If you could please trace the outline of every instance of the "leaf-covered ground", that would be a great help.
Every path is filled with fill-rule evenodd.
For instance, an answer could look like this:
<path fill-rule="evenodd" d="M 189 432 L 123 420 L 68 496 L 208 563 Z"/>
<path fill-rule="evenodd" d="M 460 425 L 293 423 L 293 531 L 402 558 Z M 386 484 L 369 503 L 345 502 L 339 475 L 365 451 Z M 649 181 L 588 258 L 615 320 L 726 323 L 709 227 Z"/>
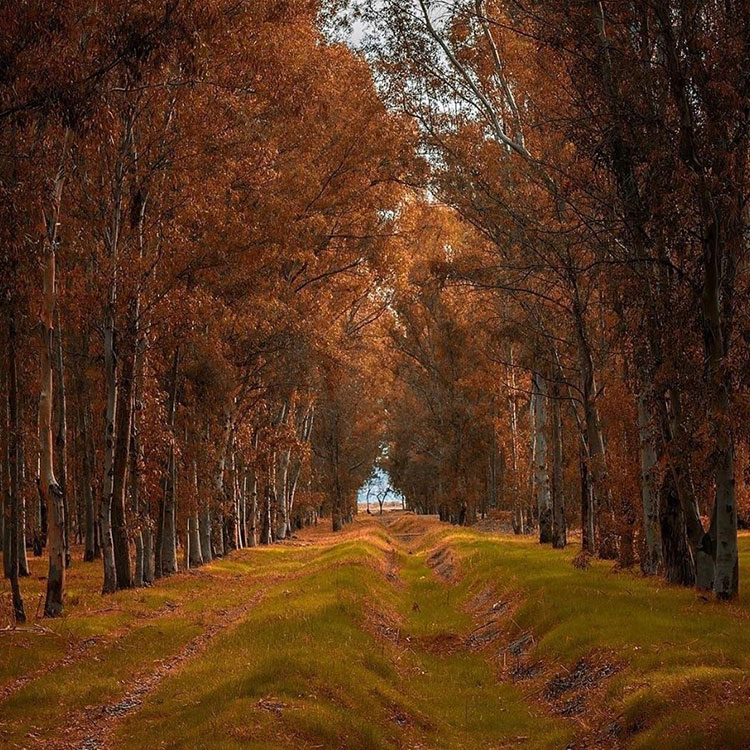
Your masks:
<path fill-rule="evenodd" d="M 410 515 L 388 514 L 382 519 L 362 518 L 341 535 L 331 536 L 321 525 L 287 544 L 232 553 L 231 557 L 141 590 L 100 598 L 100 566 L 75 563 L 70 576 L 67 617 L 52 622 L 33 618 L 25 629 L 0 632 L 0 745 L 4 748 L 326 748 L 617 748 L 746 748 L 750 742 L 750 606 L 724 606 L 598 561 L 583 571 L 571 566 L 576 547 L 558 553 L 525 539 L 455 528 Z M 35 560 L 32 579 L 23 580 L 29 612 L 35 612 L 43 587 L 43 561 Z M 750 537 L 741 537 L 743 576 L 749 575 Z"/>

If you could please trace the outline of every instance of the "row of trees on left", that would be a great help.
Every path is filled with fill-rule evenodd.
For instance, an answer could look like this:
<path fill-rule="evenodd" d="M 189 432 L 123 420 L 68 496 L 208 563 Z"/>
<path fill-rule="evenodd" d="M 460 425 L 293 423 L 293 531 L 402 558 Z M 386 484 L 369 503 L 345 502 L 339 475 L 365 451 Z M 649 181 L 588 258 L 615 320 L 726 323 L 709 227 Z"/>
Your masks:
<path fill-rule="evenodd" d="M 264 0 L 250 4 L 224 0 L 111 0 L 105 11 L 93 0 L 51 5 L 38 0 L 0 10 L 0 301 L 1 339 L 0 484 L 4 505 L 2 545 L 17 620 L 25 619 L 18 577 L 28 571 L 27 546 L 50 555 L 45 615 L 61 614 L 72 544 L 81 542 L 85 561 L 103 558 L 103 592 L 139 585 L 177 570 L 179 546 L 187 565 L 197 565 L 234 548 L 286 538 L 294 527 L 330 512 L 335 529 L 352 517 L 355 493 L 380 451 L 382 426 L 377 419 L 378 365 L 363 342 L 365 329 L 388 308 L 386 248 L 399 198 L 398 177 L 407 165 L 409 130 L 378 101 L 367 66 L 344 46 L 327 43 L 318 28 L 319 4 L 308 0 Z"/>

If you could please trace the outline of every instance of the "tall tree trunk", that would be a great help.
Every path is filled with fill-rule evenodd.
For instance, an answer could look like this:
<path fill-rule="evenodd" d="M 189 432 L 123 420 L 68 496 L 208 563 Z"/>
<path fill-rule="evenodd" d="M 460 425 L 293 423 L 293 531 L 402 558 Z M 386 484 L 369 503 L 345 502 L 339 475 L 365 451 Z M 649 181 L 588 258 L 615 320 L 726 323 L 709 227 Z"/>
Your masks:
<path fill-rule="evenodd" d="M 96 516 L 92 483 L 93 479 L 92 454 L 92 434 L 90 404 L 88 400 L 84 401 L 88 388 L 83 385 L 83 376 L 79 396 L 79 409 L 81 413 L 80 422 L 82 426 L 82 486 L 85 514 L 84 529 L 84 561 L 91 562 L 98 556 L 99 551 L 96 544 Z"/>
<path fill-rule="evenodd" d="M 209 562 L 212 560 L 211 539 L 212 534 L 211 523 L 211 510 L 209 502 L 206 497 L 202 502 L 199 514 L 199 531 L 201 551 L 201 555 L 204 562 Z"/>
<path fill-rule="evenodd" d="M 176 525 L 176 489 L 177 473 L 174 429 L 176 412 L 178 379 L 179 345 L 175 350 L 173 357 L 170 391 L 168 405 L 168 425 L 170 432 L 170 443 L 161 514 L 160 534 L 157 540 L 159 559 L 157 570 L 157 575 L 168 575 L 177 572 Z"/>
<path fill-rule="evenodd" d="M 70 545 L 70 536 L 71 518 L 68 491 L 67 436 L 67 402 L 65 382 L 63 335 L 60 320 L 59 303 L 56 303 L 54 313 L 55 335 L 55 357 L 54 378 L 56 385 L 57 396 L 56 403 L 57 423 L 55 437 L 55 445 L 57 449 L 58 465 L 58 484 L 62 493 L 63 510 L 65 519 L 64 530 L 65 562 L 66 567 L 70 567 L 71 562 Z"/>
<path fill-rule="evenodd" d="M 143 585 L 149 585 L 153 582 L 155 575 L 154 565 L 155 561 L 154 542 L 154 534 L 151 523 L 148 523 L 143 529 L 141 533 L 143 544 Z"/>
<path fill-rule="evenodd" d="M 113 593 L 117 588 L 116 566 L 112 526 L 112 513 L 115 445 L 116 387 L 116 357 L 114 347 L 114 288 L 112 285 L 104 330 L 104 360 L 106 397 L 104 458 L 99 523 L 101 538 L 104 577 L 102 593 Z"/>
<path fill-rule="evenodd" d="M 510 387 L 508 391 L 508 409 L 510 417 L 511 479 L 507 484 L 511 493 L 510 501 L 513 509 L 512 523 L 514 534 L 524 534 L 524 519 L 522 495 L 519 478 L 519 449 L 518 426 L 518 410 L 516 396 L 516 379 L 513 344 L 508 340 L 507 345 L 507 353 L 508 363 L 506 367 L 506 374 Z"/>
<path fill-rule="evenodd" d="M 18 568 L 20 577 L 30 577 L 30 572 L 27 549 L 27 506 L 24 486 L 28 486 L 26 479 L 26 463 L 25 454 L 24 431 L 21 426 L 18 437 L 19 447 L 19 492 L 17 513 L 18 521 L 16 533 L 17 539 Z M 46 548 L 47 526 L 47 506 L 43 494 L 40 498 L 40 507 L 44 524 L 44 539 Z M 22 392 L 19 387 L 19 426 L 24 424 Z"/>
<path fill-rule="evenodd" d="M 164 517 L 161 544 L 161 574 L 165 576 L 176 573 L 178 569 L 177 560 L 176 533 L 176 494 L 177 472 L 175 450 L 173 444 L 170 448 L 170 452 L 165 489 L 164 510 Z"/>
<path fill-rule="evenodd" d="M 201 554 L 204 564 L 212 561 L 212 527 L 211 529 L 212 516 L 211 503 L 209 493 L 205 493 L 205 497 L 201 500 L 199 497 L 199 534 L 200 538 Z M 207 428 L 206 434 L 206 438 L 210 440 L 210 432 Z"/>
<path fill-rule="evenodd" d="M 140 409 L 138 388 L 136 385 L 136 402 L 133 412 L 133 422 L 131 432 L 130 464 L 129 477 L 129 488 L 132 513 L 138 521 L 138 527 L 134 536 L 135 557 L 134 568 L 134 578 L 133 583 L 135 587 L 142 587 L 144 583 L 145 564 L 144 553 L 143 530 L 145 523 L 144 514 L 141 507 L 140 490 L 140 472 L 139 468 L 140 454 L 140 445 L 137 418 Z M 136 368 L 137 373 L 140 368 Z"/>
<path fill-rule="evenodd" d="M 581 433 L 579 441 L 579 456 L 581 499 L 582 550 L 593 555 L 596 548 L 593 497 L 588 469 L 588 447 L 585 433 Z"/>
<path fill-rule="evenodd" d="M 232 423 L 230 412 L 226 411 L 223 438 L 220 448 L 220 453 L 214 480 L 214 484 L 216 499 L 216 514 L 212 524 L 212 553 L 214 557 L 222 557 L 224 553 L 224 508 L 226 501 L 224 479 L 228 446 L 231 436 Z"/>
<path fill-rule="evenodd" d="M 64 602 L 66 549 L 65 544 L 65 517 L 63 495 L 54 473 L 53 456 L 53 359 L 54 331 L 53 320 L 56 296 L 56 256 L 57 232 L 63 181 L 63 168 L 67 143 L 67 135 L 59 168 L 55 180 L 52 202 L 53 208 L 49 217 L 45 217 L 46 231 L 44 250 L 43 291 L 40 319 L 41 327 L 41 358 L 40 429 L 40 487 L 47 508 L 49 529 L 49 567 L 44 614 L 50 617 L 62 615 Z"/>
<path fill-rule="evenodd" d="M 281 498 L 280 509 L 280 515 L 277 533 L 277 538 L 281 540 L 285 539 L 290 530 L 287 500 L 288 494 L 289 463 L 291 453 L 289 449 L 281 450 L 279 461 L 279 467 L 277 484 L 279 497 Z"/>
<path fill-rule="evenodd" d="M 7 516 L 6 521 L 9 528 L 8 542 L 4 549 L 4 556 L 7 560 L 7 574 L 10 581 L 14 616 L 17 623 L 26 622 L 24 604 L 20 590 L 18 570 L 18 511 L 20 462 L 19 449 L 19 436 L 20 430 L 18 389 L 17 384 L 16 332 L 14 311 L 10 310 L 9 318 L 7 376 L 7 399 L 3 409 L 3 423 L 7 422 L 2 460 L 5 478 Z"/>
<path fill-rule="evenodd" d="M 137 521 L 137 527 L 134 539 L 135 554 L 134 575 L 134 585 L 139 588 L 151 579 L 146 577 L 150 559 L 145 557 L 144 531 L 149 528 L 150 520 L 148 516 L 148 509 L 144 507 L 141 499 L 140 474 L 142 455 L 139 418 L 142 408 L 142 383 L 146 353 L 146 339 L 139 338 L 136 343 L 136 353 L 134 373 L 132 416 L 131 420 L 129 464 L 129 488 L 132 514 Z"/>
<path fill-rule="evenodd" d="M 654 421 L 646 393 L 640 393 L 637 404 L 640 450 L 641 482 L 641 491 L 643 510 L 644 538 L 644 550 L 641 560 L 641 568 L 648 576 L 660 573 L 662 565 L 659 514 L 659 498 L 656 484 L 658 471 L 655 429 Z"/>
<path fill-rule="evenodd" d="M 662 545 L 662 555 L 665 577 L 668 582 L 689 586 L 695 582 L 695 567 L 692 551 L 686 531 L 682 507 L 676 489 L 672 474 L 667 471 L 660 492 L 660 525 Z"/>
<path fill-rule="evenodd" d="M 203 565 L 203 560 L 201 551 L 199 529 L 199 521 L 197 512 L 189 514 L 188 521 L 188 534 L 189 554 L 188 558 L 190 567 L 197 567 Z"/>
<path fill-rule="evenodd" d="M 597 390 L 593 357 L 587 334 L 584 317 L 576 286 L 574 304 L 575 320 L 582 384 L 583 402 L 589 461 L 588 468 L 593 497 L 594 513 L 599 529 L 598 540 L 598 555 L 606 559 L 615 559 L 617 555 L 617 542 L 611 489 L 609 485 L 604 439 L 596 403 Z"/>
<path fill-rule="evenodd" d="M 239 538 L 240 548 L 244 548 L 248 546 L 247 541 L 247 500 L 249 489 L 249 476 L 247 470 L 243 469 L 240 481 L 239 504 Z"/>
<path fill-rule="evenodd" d="M 722 252 L 720 248 L 720 227 L 713 223 L 708 227 L 708 236 L 704 243 L 704 281 L 702 299 L 706 368 L 710 397 L 710 415 L 714 436 L 715 453 L 714 460 L 714 511 L 715 549 L 713 591 L 719 599 L 726 600 L 737 598 L 739 589 L 739 574 L 737 536 L 737 510 L 734 461 L 734 440 L 730 398 L 731 378 L 727 357 L 729 345 L 721 310 L 722 302 L 721 276 Z M 723 290 L 724 297 L 731 295 L 731 290 Z"/>
<path fill-rule="evenodd" d="M 227 538 L 226 551 L 229 552 L 238 548 L 238 524 L 239 520 L 238 507 L 238 489 L 236 479 L 236 466 L 235 453 L 233 445 L 234 441 L 233 436 L 229 442 L 227 448 L 229 460 L 228 472 L 229 486 L 229 513 L 226 517 Z"/>
<path fill-rule="evenodd" d="M 552 541 L 552 502 L 550 492 L 550 480 L 548 466 L 547 430 L 548 430 L 546 386 L 544 378 L 535 371 L 532 375 L 532 398 L 534 402 L 534 419 L 533 423 L 534 445 L 534 483 L 536 494 L 536 504 L 539 520 L 539 543 L 548 543 Z"/>
<path fill-rule="evenodd" d="M 251 471 L 249 506 L 249 510 L 247 547 L 255 547 L 257 544 L 257 528 L 258 506 L 258 482 L 256 469 L 253 467 Z M 257 440 L 257 432 L 256 434 L 256 442 Z"/>
<path fill-rule="evenodd" d="M 273 469 L 275 462 L 275 454 L 270 461 L 266 468 L 266 480 L 263 495 L 263 501 L 261 511 L 260 544 L 265 545 L 271 544 L 273 540 L 272 535 L 272 509 L 275 502 L 275 473 Z"/>
<path fill-rule="evenodd" d="M 117 388 L 115 445 L 113 463 L 112 496 L 111 517 L 117 588 L 125 589 L 133 587 L 133 580 L 130 556 L 130 543 L 127 525 L 126 502 L 128 490 L 128 479 L 134 400 L 134 382 L 138 342 L 137 321 L 138 309 L 137 302 L 132 304 L 128 312 L 127 330 L 118 349 L 121 365 L 121 372 Z"/>
<path fill-rule="evenodd" d="M 188 525 L 189 563 L 191 567 L 201 566 L 203 562 L 201 547 L 201 541 L 199 529 L 200 527 L 198 515 L 198 510 L 191 512 L 188 518 Z M 193 459 L 193 481 L 196 501 L 198 497 L 198 471 L 197 460 Z"/>
<path fill-rule="evenodd" d="M 567 544 L 563 476 L 563 445 L 559 382 L 556 378 L 552 383 L 550 389 L 552 413 L 551 418 L 551 428 L 553 467 L 551 474 L 552 516 L 552 546 L 559 549 L 564 548 Z"/>

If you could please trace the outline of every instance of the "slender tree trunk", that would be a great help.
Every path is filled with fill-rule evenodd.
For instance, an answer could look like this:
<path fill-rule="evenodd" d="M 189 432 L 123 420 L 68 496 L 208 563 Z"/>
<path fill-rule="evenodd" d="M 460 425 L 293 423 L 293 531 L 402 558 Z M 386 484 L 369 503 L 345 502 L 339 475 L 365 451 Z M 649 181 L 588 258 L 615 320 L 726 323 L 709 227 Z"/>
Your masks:
<path fill-rule="evenodd" d="M 142 450 L 140 438 L 140 416 L 142 408 L 142 384 L 146 353 L 146 339 L 139 338 L 136 342 L 136 352 L 134 372 L 132 415 L 131 421 L 129 463 L 129 488 L 132 514 L 138 524 L 134 538 L 135 557 L 134 572 L 134 585 L 141 588 L 147 581 L 147 570 L 150 560 L 145 557 L 144 531 L 149 528 L 150 520 L 148 516 L 148 509 L 144 505 L 141 499 L 141 482 L 140 469 L 142 457 Z"/>
<path fill-rule="evenodd" d="M 564 548 L 567 542 L 563 478 L 563 444 L 559 381 L 553 380 L 551 387 L 551 426 L 553 469 L 551 473 L 552 517 L 552 546 L 559 549 Z"/>
<path fill-rule="evenodd" d="M 582 550 L 593 555 L 596 547 L 594 513 L 593 504 L 593 497 L 588 469 L 588 448 L 585 433 L 581 433 L 579 444 L 579 464 L 580 470 L 581 506 Z"/>
<path fill-rule="evenodd" d="M 66 567 L 70 567 L 71 562 L 70 545 L 70 532 L 71 518 L 68 491 L 67 434 L 67 402 L 65 380 L 63 341 L 63 335 L 60 321 L 59 304 L 56 304 L 54 312 L 55 334 L 55 357 L 54 380 L 56 385 L 57 397 L 56 403 L 57 425 L 55 436 L 55 445 L 57 449 L 58 463 L 58 484 L 62 493 L 63 508 L 65 521 L 64 530 L 65 562 Z"/>
<path fill-rule="evenodd" d="M 652 575 L 659 573 L 662 566 L 659 515 L 659 499 L 656 485 L 658 468 L 657 463 L 657 452 L 655 444 L 655 427 L 646 393 L 640 393 L 637 404 L 640 450 L 641 482 L 641 491 L 643 510 L 644 538 L 644 552 L 641 559 L 641 568 L 645 574 Z"/>
<path fill-rule="evenodd" d="M 519 450 L 518 427 L 518 410 L 516 398 L 516 379 L 513 347 L 512 342 L 508 341 L 507 350 L 508 365 L 506 367 L 506 374 L 510 387 L 508 391 L 508 409 L 510 417 L 511 479 L 507 485 L 511 493 L 510 503 L 513 510 L 512 523 L 514 534 L 524 534 L 524 518 L 522 496 L 519 478 Z"/>
<path fill-rule="evenodd" d="M 18 520 L 16 531 L 19 577 L 30 577 L 27 547 L 27 505 L 24 487 L 29 485 L 26 481 L 26 469 L 24 431 L 21 427 L 18 438 L 19 444 L 19 490 L 17 514 Z M 47 506 L 43 494 L 40 498 L 40 503 L 44 525 L 44 547 L 46 547 L 47 530 Z M 19 387 L 19 426 L 24 424 L 22 395 Z"/>
<path fill-rule="evenodd" d="M 40 406 L 40 486 L 48 512 L 49 534 L 49 568 L 44 612 L 45 616 L 52 617 L 62 615 L 64 602 L 66 549 L 65 544 L 65 517 L 63 495 L 54 473 L 53 458 L 53 357 L 54 335 L 53 321 L 56 291 L 55 267 L 56 259 L 57 230 L 63 177 L 62 160 L 55 182 L 52 217 L 47 221 L 43 278 L 43 292 L 41 312 L 41 383 Z"/>
<path fill-rule="evenodd" d="M 139 457 L 140 451 L 137 418 L 139 408 L 136 404 L 133 413 L 133 423 L 131 433 L 129 484 L 131 507 L 134 517 L 138 519 L 138 527 L 134 536 L 135 557 L 133 586 L 141 588 L 144 584 L 144 573 L 145 563 L 143 555 L 144 550 L 143 537 L 144 515 L 141 511 L 140 488 Z"/>
<path fill-rule="evenodd" d="M 229 412 L 225 416 L 223 440 L 220 449 L 220 454 L 214 481 L 216 500 L 216 517 L 213 524 L 212 549 L 213 557 L 222 557 L 224 553 L 224 507 L 226 503 L 224 477 L 226 466 L 226 457 L 231 434 L 232 424 Z"/>
<path fill-rule="evenodd" d="M 702 208 L 704 216 L 705 234 L 703 245 L 704 278 L 701 305 L 703 322 L 706 371 L 710 397 L 710 422 L 714 436 L 714 496 L 712 529 L 715 533 L 715 548 L 713 590 L 718 599 L 727 600 L 737 598 L 739 589 L 739 574 L 737 536 L 737 507 L 735 481 L 733 420 L 731 398 L 731 371 L 728 357 L 729 351 L 735 257 L 740 257 L 745 248 L 743 213 L 744 207 L 732 211 L 731 202 L 723 206 L 721 200 L 714 200 L 701 179 Z"/>
<path fill-rule="evenodd" d="M 248 530 L 247 547 L 255 547 L 257 544 L 257 528 L 258 506 L 258 482 L 256 469 L 254 467 L 252 470 L 250 485 L 249 510 Z"/>
<path fill-rule="evenodd" d="M 172 371 L 171 389 L 169 397 L 168 412 L 170 435 L 170 442 L 168 462 L 164 492 L 161 531 L 159 542 L 160 564 L 158 568 L 159 575 L 169 575 L 177 572 L 176 527 L 176 490 L 177 474 L 174 430 L 176 411 L 178 378 L 179 346 L 174 353 Z"/>
<path fill-rule="evenodd" d="M 536 493 L 536 503 L 539 519 L 539 543 L 548 543 L 552 541 L 552 501 L 550 493 L 550 479 L 548 467 L 548 460 L 547 432 L 548 428 L 546 386 L 544 378 L 535 371 L 532 375 L 532 397 L 534 401 L 534 481 Z"/>
<path fill-rule="evenodd" d="M 161 573 L 166 576 L 176 573 L 178 569 L 177 560 L 176 533 L 176 495 L 177 473 L 175 450 L 171 446 L 167 475 L 164 508 L 164 520 L 161 543 Z"/>
<path fill-rule="evenodd" d="M 19 451 L 19 438 L 20 428 L 17 377 L 16 334 L 14 311 L 12 309 L 9 315 L 7 397 L 3 410 L 3 423 L 7 422 L 6 439 L 4 443 L 4 453 L 2 457 L 7 495 L 6 504 L 8 510 L 7 525 L 9 529 L 8 545 L 4 547 L 4 556 L 7 560 L 8 577 L 10 581 L 13 610 L 16 623 L 24 623 L 26 619 L 25 611 L 19 583 L 18 556 L 18 512 L 20 460 Z"/>
<path fill-rule="evenodd" d="M 587 435 L 588 454 L 589 462 L 588 468 L 593 498 L 594 516 L 598 522 L 599 532 L 597 541 L 600 558 L 613 559 L 617 557 L 617 550 L 612 497 L 608 479 L 607 465 L 603 434 L 595 399 L 597 392 L 593 359 L 586 331 L 585 324 L 576 291 L 575 318 L 582 382 L 585 424 Z"/>
<path fill-rule="evenodd" d="M 287 500 L 288 494 L 288 484 L 290 455 L 290 450 L 286 449 L 281 452 L 279 460 L 279 468 L 277 486 L 280 499 L 281 497 L 280 518 L 280 522 L 278 526 L 277 539 L 284 540 L 290 531 Z"/>
<path fill-rule="evenodd" d="M 236 459 L 233 445 L 234 441 L 233 436 L 229 441 L 227 449 L 229 458 L 229 463 L 228 470 L 230 511 L 227 517 L 227 541 L 226 548 L 227 552 L 234 550 L 238 548 L 238 529 L 239 519 L 238 489 L 236 479 Z"/>
<path fill-rule="evenodd" d="M 188 518 L 188 523 L 189 563 L 191 567 L 201 566 L 203 562 L 201 547 L 200 529 L 198 510 L 191 512 Z M 198 496 L 198 471 L 197 460 L 193 460 L 193 480 L 196 500 Z"/>
<path fill-rule="evenodd" d="M 144 552 L 143 532 L 139 529 L 136 533 L 134 537 L 135 558 L 134 563 L 134 587 L 139 588 L 144 586 L 144 567 L 145 567 Z"/>
<path fill-rule="evenodd" d="M 128 479 L 134 400 L 134 383 L 138 341 L 137 326 L 137 304 L 132 304 L 128 314 L 127 330 L 118 353 L 122 362 L 117 391 L 115 444 L 113 462 L 112 496 L 111 517 L 117 588 L 124 589 L 133 587 L 133 579 L 130 555 L 130 543 L 127 524 L 126 501 L 128 490 Z"/>
<path fill-rule="evenodd" d="M 146 525 L 141 534 L 143 542 L 143 585 L 149 585 L 153 582 L 155 575 L 154 564 L 155 560 L 154 543 L 154 534 L 151 525 Z"/>
<path fill-rule="evenodd" d="M 202 499 L 199 498 L 199 534 L 200 538 L 201 554 L 204 564 L 209 563 L 212 559 L 212 531 L 211 524 L 212 518 L 211 505 L 209 493 Z M 206 438 L 210 440 L 210 434 L 208 428 L 206 434 Z"/>
<path fill-rule="evenodd" d="M 79 406 L 81 413 L 80 421 L 82 426 L 82 484 L 84 508 L 85 508 L 84 561 L 91 562 L 98 556 L 99 551 L 96 545 L 96 516 L 92 483 L 93 479 L 91 445 L 92 444 L 90 402 L 84 403 L 85 393 L 89 390 L 82 385 L 79 395 Z"/>
<path fill-rule="evenodd" d="M 115 444 L 116 388 L 116 357 L 114 347 L 114 292 L 113 287 L 110 291 L 110 298 L 104 331 L 104 363 L 106 390 L 105 441 L 99 527 L 100 527 L 104 577 L 102 593 L 113 593 L 117 588 L 117 580 L 112 525 L 112 512 Z"/>
<path fill-rule="evenodd" d="M 201 551 L 201 555 L 204 562 L 209 562 L 212 560 L 211 539 L 212 534 L 211 523 L 211 508 L 207 498 L 203 500 L 199 513 L 199 530 Z"/>
<path fill-rule="evenodd" d="M 2 499 L 3 523 L 2 528 L 3 574 L 6 579 L 11 579 L 11 551 L 12 513 L 11 504 L 12 500 L 10 472 L 10 440 L 11 420 L 9 412 L 9 371 L 11 366 L 10 347 L 16 343 L 11 341 L 9 334 L 8 347 L 8 356 L 6 362 L 0 362 L 0 394 L 2 398 L 2 411 L 0 415 L 0 423 L 2 427 L 2 443 L 0 452 L 2 483 Z M 14 322 L 10 313 L 8 317 L 9 325 Z M 15 326 L 12 333 L 15 335 Z M 17 575 L 17 564 L 15 569 Z"/>
<path fill-rule="evenodd" d="M 244 548 L 248 546 L 247 541 L 247 500 L 249 488 L 249 476 L 247 470 L 242 470 L 241 485 L 239 496 L 239 514 L 240 518 L 239 525 L 239 537 L 240 547 Z"/>
<path fill-rule="evenodd" d="M 189 563 L 190 567 L 197 567 L 203 565 L 203 560 L 201 551 L 199 529 L 199 521 L 197 512 L 193 512 L 188 518 Z"/>

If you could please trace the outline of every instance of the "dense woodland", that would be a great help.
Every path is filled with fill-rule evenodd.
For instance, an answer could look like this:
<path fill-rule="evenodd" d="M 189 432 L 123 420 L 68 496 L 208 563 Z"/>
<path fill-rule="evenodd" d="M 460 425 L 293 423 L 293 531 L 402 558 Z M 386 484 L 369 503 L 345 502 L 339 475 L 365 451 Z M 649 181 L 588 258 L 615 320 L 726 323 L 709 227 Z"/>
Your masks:
<path fill-rule="evenodd" d="M 737 528 L 750 520 L 750 289 L 748 219 L 750 106 L 750 7 L 745 1 L 390 0 L 361 8 L 308 0 L 126 0 L 23 1 L 0 8 L 0 373 L 4 573 L 11 581 L 16 620 L 24 620 L 23 581 L 31 554 L 49 556 L 45 615 L 63 614 L 68 566 L 101 565 L 104 594 L 148 583 L 242 547 L 278 542 L 323 517 L 337 531 L 357 513 L 356 492 L 376 466 L 387 471 L 410 509 L 463 525 L 493 511 L 506 511 L 514 530 L 559 548 L 580 529 L 582 551 L 729 599 L 738 594 Z"/>

